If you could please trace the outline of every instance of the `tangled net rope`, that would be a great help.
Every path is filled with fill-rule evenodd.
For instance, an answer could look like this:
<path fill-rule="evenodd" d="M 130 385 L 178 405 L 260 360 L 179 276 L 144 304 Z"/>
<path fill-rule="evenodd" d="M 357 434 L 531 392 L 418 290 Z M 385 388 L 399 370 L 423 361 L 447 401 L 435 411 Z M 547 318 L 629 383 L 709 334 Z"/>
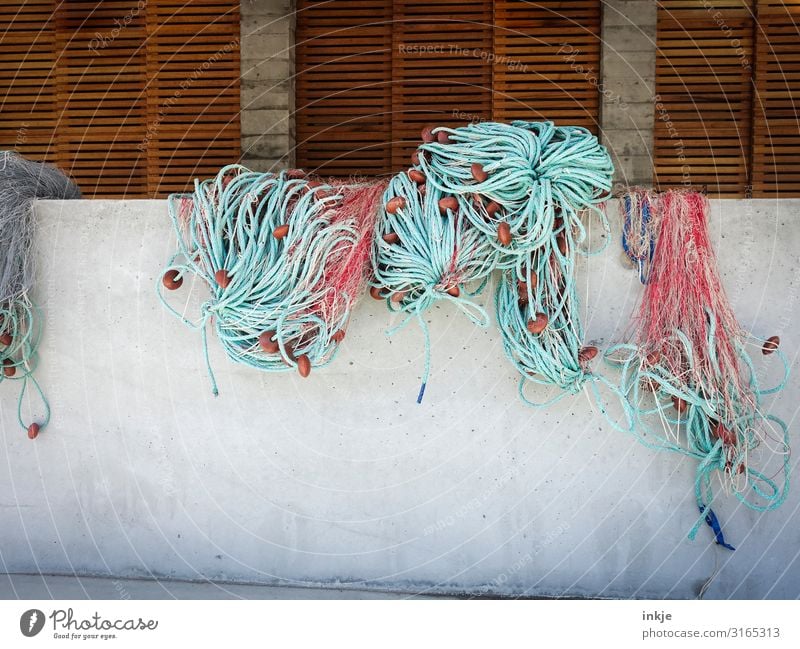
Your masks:
<path fill-rule="evenodd" d="M 159 289 L 177 290 L 189 274 L 206 282 L 212 296 L 202 304 L 198 319 L 188 320 L 159 293 L 167 308 L 186 325 L 202 331 L 206 362 L 215 395 L 218 391 L 208 356 L 207 326 L 211 321 L 230 359 L 267 371 L 282 371 L 296 366 L 303 377 L 332 361 L 360 293 L 368 283 L 372 297 L 385 300 L 389 310 L 407 315 L 389 334 L 416 318 L 425 335 L 425 368 L 417 402 L 422 400 L 430 368 L 430 342 L 424 313 L 439 300 L 452 301 L 476 326 L 489 327 L 489 315 L 473 298 L 483 291 L 495 269 L 505 270 L 507 284 L 513 275 L 542 278 L 523 291 L 515 279 L 513 305 L 497 300 L 506 349 L 523 350 L 537 334 L 524 317 L 522 328 L 514 326 L 528 308 L 551 309 L 553 323 L 537 350 L 524 355 L 508 352 L 520 369 L 533 367 L 562 387 L 574 385 L 584 373 L 579 366 L 597 352 L 577 347 L 583 331 L 574 313 L 573 251 L 587 234 L 579 211 L 592 206 L 608 231 L 603 212 L 596 207 L 608 194 L 613 168 L 605 148 L 586 129 L 516 121 L 512 124 L 483 123 L 457 129 L 426 128 L 412 168 L 388 182 L 320 182 L 297 170 L 278 174 L 253 172 L 235 164 L 221 170 L 214 179 L 196 183 L 194 193 L 170 196 L 170 213 L 180 244 L 162 277 Z"/>
<path fill-rule="evenodd" d="M 210 321 L 230 359 L 264 371 L 287 371 L 295 367 L 304 378 L 313 368 L 325 366 L 332 360 L 343 339 L 353 307 L 368 281 L 370 248 L 382 185 L 358 183 L 324 184 L 297 170 L 277 174 L 253 172 L 237 164 L 224 167 L 214 179 L 196 183 L 193 194 L 170 196 L 169 211 L 180 245 L 163 276 L 158 289 L 176 290 L 190 274 L 207 283 L 212 296 L 202 304 L 198 320 L 188 320 L 159 293 L 166 308 L 188 326 L 202 331 L 205 357 L 214 395 L 219 393 L 208 355 L 207 326 Z"/>
<path fill-rule="evenodd" d="M 624 210 L 623 219 L 622 245 L 625 253 L 633 264 L 637 267 L 641 283 L 646 284 L 648 280 L 650 265 L 653 257 L 659 226 L 660 213 L 654 207 L 656 196 L 652 190 L 632 188 L 621 197 L 621 204 Z"/>
<path fill-rule="evenodd" d="M 622 368 L 621 387 L 635 411 L 637 438 L 648 447 L 684 454 L 698 461 L 695 492 L 701 516 L 688 535 L 694 539 L 703 520 L 713 529 L 718 543 L 732 549 L 724 540 L 719 522 L 710 507 L 714 497 L 711 479 L 716 476 L 726 492 L 732 492 L 744 505 L 759 512 L 777 508 L 785 499 L 788 490 L 789 454 L 787 427 L 783 421 L 762 411 L 762 397 L 782 390 L 788 377 L 789 363 L 780 350 L 778 336 L 763 340 L 747 335 L 738 324 L 722 287 L 707 229 L 708 200 L 695 192 L 669 191 L 657 198 L 638 195 L 624 205 L 648 205 L 657 212 L 660 226 L 652 264 L 636 322 L 635 342 L 610 348 L 605 357 Z M 762 388 L 747 346 L 760 348 L 765 355 L 776 351 L 784 366 L 783 380 L 774 387 Z"/>
<path fill-rule="evenodd" d="M 506 353 L 526 379 L 536 372 L 543 381 L 570 390 L 585 376 L 583 369 L 597 350 L 579 346 L 584 334 L 575 310 L 574 255 L 587 233 L 580 212 L 587 207 L 599 215 L 605 232 L 609 230 L 603 211 L 595 207 L 609 196 L 613 167 L 605 149 L 587 129 L 555 126 L 550 122 L 515 122 L 510 125 L 486 122 L 455 129 L 441 127 L 422 130 L 423 143 L 413 157 L 411 170 L 392 179 L 385 195 L 385 218 L 381 219 L 373 255 L 374 274 L 373 297 L 386 298 L 389 309 L 409 314 L 393 332 L 416 316 L 425 335 L 426 361 L 418 402 L 422 400 L 430 369 L 430 343 L 423 313 L 437 300 L 452 300 L 477 326 L 488 327 L 490 321 L 484 309 L 470 300 L 483 291 L 493 270 L 504 270 L 494 303 Z"/>
<path fill-rule="evenodd" d="M 34 224 L 33 203 L 35 199 L 80 199 L 80 189 L 56 167 L 30 161 L 11 151 L 5 151 L 0 154 L 0 362 L 2 366 L 0 381 L 18 381 L 22 383 L 18 398 L 17 417 L 20 425 L 33 440 L 50 421 L 50 407 L 34 374 L 38 361 L 38 349 L 42 333 L 40 312 L 30 296 L 34 273 L 32 249 Z M 42 415 L 38 420 L 27 424 L 22 410 L 30 385 L 41 400 Z"/>

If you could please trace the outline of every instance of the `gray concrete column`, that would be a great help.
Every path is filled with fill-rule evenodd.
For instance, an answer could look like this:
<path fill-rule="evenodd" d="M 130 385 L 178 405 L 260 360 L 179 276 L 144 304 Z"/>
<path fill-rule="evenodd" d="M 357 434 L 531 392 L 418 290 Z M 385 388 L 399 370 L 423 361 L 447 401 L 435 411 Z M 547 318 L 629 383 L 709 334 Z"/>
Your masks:
<path fill-rule="evenodd" d="M 602 70 L 603 76 L 601 114 L 602 141 L 609 149 L 616 167 L 615 186 L 619 188 L 625 185 L 652 185 L 653 173 L 653 137 L 654 119 L 653 98 L 655 94 L 656 30 L 657 7 L 655 0 L 605 0 L 603 4 L 602 53 Z"/>
<path fill-rule="evenodd" d="M 242 163 L 256 170 L 268 171 L 293 165 L 294 155 L 293 115 L 294 105 L 294 14 L 292 0 L 241 0 L 241 113 Z"/>

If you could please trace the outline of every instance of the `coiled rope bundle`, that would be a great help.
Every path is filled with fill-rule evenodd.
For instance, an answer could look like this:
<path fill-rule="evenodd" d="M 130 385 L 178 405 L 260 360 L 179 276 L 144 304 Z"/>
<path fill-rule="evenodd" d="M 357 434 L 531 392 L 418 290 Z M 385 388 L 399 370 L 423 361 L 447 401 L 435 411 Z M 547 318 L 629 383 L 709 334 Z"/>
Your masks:
<path fill-rule="evenodd" d="M 385 210 L 373 254 L 375 273 L 373 297 L 385 297 L 389 308 L 416 315 L 426 336 L 426 366 L 418 402 L 423 396 L 429 370 L 429 343 L 422 313 L 437 300 L 453 300 L 478 326 L 489 326 L 485 311 L 469 299 L 481 293 L 494 269 L 505 270 L 495 301 L 505 352 L 526 379 L 537 373 L 539 382 L 552 383 L 572 391 L 583 380 L 585 366 L 597 350 L 579 346 L 584 334 L 575 311 L 574 256 L 587 231 L 580 214 L 588 207 L 600 216 L 605 232 L 609 229 L 599 205 L 609 194 L 613 167 L 607 152 L 587 129 L 555 126 L 550 122 L 515 122 L 511 125 L 487 122 L 460 128 L 425 128 L 422 133 L 423 143 L 412 158 L 413 167 L 392 180 L 384 198 Z"/>
<path fill-rule="evenodd" d="M 20 426 L 27 431 L 30 438 L 35 439 L 51 418 L 49 405 L 34 375 L 38 360 L 37 352 L 41 336 L 41 314 L 29 295 L 34 275 L 32 248 L 34 224 L 33 203 L 36 199 L 80 199 L 80 189 L 56 167 L 30 161 L 11 151 L 0 152 L 0 365 L 0 381 L 19 381 L 22 385 L 18 399 L 17 415 Z M 41 418 L 28 424 L 23 414 L 23 406 L 30 385 L 41 401 Z"/>
<path fill-rule="evenodd" d="M 285 371 L 295 367 L 304 378 L 315 367 L 322 367 L 332 360 L 345 334 L 353 306 L 368 282 L 370 248 L 383 184 L 323 184 L 296 170 L 278 174 L 253 172 L 237 164 L 224 167 L 214 179 L 196 183 L 193 194 L 170 196 L 169 211 L 178 239 L 178 252 L 170 261 L 158 288 L 179 289 L 187 275 L 195 275 L 209 286 L 211 297 L 202 304 L 199 318 L 195 322 L 187 319 L 161 297 L 167 309 L 186 324 L 202 331 L 207 365 L 214 395 L 218 392 L 208 358 L 206 327 L 210 320 L 230 359 L 264 371 Z"/>
<path fill-rule="evenodd" d="M 616 346 L 607 352 L 607 358 L 622 368 L 621 388 L 635 411 L 638 440 L 652 448 L 671 451 L 694 458 L 698 462 L 695 489 L 701 516 L 689 534 L 693 539 L 704 519 L 714 530 L 718 543 L 730 548 L 710 507 L 714 497 L 712 478 L 717 477 L 725 491 L 732 492 L 744 505 L 759 512 L 777 508 L 785 499 L 788 487 L 789 455 L 787 427 L 780 419 L 762 411 L 762 397 L 779 391 L 785 384 L 789 369 L 787 358 L 778 350 L 778 336 L 763 340 L 747 335 L 738 324 L 723 290 L 707 229 L 708 200 L 696 192 L 669 191 L 649 203 L 661 222 L 655 251 L 636 323 L 635 343 Z M 762 388 L 747 347 L 755 345 L 766 355 L 776 351 L 784 366 L 784 377 L 778 386 Z M 627 205 L 645 204 L 640 199 Z"/>

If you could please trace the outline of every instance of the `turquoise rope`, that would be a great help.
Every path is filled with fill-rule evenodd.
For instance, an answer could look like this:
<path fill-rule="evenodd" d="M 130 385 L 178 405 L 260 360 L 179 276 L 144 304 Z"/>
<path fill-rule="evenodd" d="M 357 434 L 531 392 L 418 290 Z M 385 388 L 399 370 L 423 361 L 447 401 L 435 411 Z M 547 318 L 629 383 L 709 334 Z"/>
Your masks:
<path fill-rule="evenodd" d="M 531 366 L 564 390 L 578 390 L 588 375 L 579 368 L 577 360 L 583 333 L 577 314 L 574 280 L 574 251 L 588 235 L 580 213 L 585 209 L 600 215 L 605 233 L 610 231 L 599 204 L 609 196 L 613 167 L 607 152 L 587 129 L 555 126 L 550 122 L 516 122 L 511 125 L 487 122 L 454 129 L 439 127 L 433 133 L 447 132 L 449 143 L 430 142 L 419 146 L 419 164 L 412 169 L 425 175 L 425 192 L 406 174 L 395 175 L 386 191 L 384 204 L 400 196 L 405 204 L 393 214 L 384 211 L 373 251 L 374 286 L 385 291 L 388 309 L 410 314 L 392 333 L 417 316 L 426 338 L 425 365 L 420 401 L 430 372 L 429 338 L 422 314 L 438 300 L 452 300 L 476 324 L 485 328 L 489 323 L 485 310 L 469 299 L 481 293 L 495 269 L 506 271 L 497 291 L 495 305 L 506 354 L 526 377 Z M 540 283 L 528 303 L 537 307 L 547 295 L 553 322 L 544 347 L 526 330 L 527 316 L 518 304 L 515 282 L 532 272 L 544 273 L 550 251 L 558 257 L 561 275 L 567 286 L 556 298 L 556 286 Z M 439 200 L 447 196 L 456 199 L 458 208 L 440 215 Z M 508 246 L 498 238 L 498 225 L 507 222 L 512 239 Z M 568 255 L 559 254 L 555 238 L 560 234 L 568 239 Z M 479 165 L 489 175 L 482 181 L 474 177 L 472 165 Z M 382 235 L 397 234 L 400 241 L 387 243 Z M 493 215 L 486 208 L 492 201 L 500 207 Z M 459 287 L 458 298 L 447 292 L 455 286 Z M 461 290 L 463 285 L 478 286 L 472 292 Z"/>
<path fill-rule="evenodd" d="M 779 349 L 775 352 L 781 360 L 784 372 L 782 380 L 776 386 L 764 389 L 760 388 L 752 360 L 741 342 L 737 347 L 740 358 L 748 370 L 747 385 L 755 400 L 753 405 L 734 400 L 736 410 L 734 420 L 722 424 L 736 435 L 736 455 L 726 455 L 722 441 L 713 436 L 711 422 L 723 411 L 724 395 L 705 385 L 680 385 L 670 369 L 660 364 L 647 366 L 645 362 L 646 352 L 635 345 L 619 344 L 607 350 L 605 358 L 608 363 L 621 368 L 621 390 L 630 405 L 636 426 L 630 430 L 641 444 L 655 450 L 668 451 L 694 458 L 698 463 L 695 482 L 695 495 L 701 512 L 713 503 L 715 496 L 711 483 L 714 473 L 719 472 L 722 476 L 743 466 L 749 490 L 734 490 L 735 497 L 748 508 L 760 512 L 774 510 L 784 502 L 788 494 L 790 466 L 788 428 L 781 419 L 761 412 L 762 397 L 780 391 L 787 384 L 790 366 L 787 358 Z M 745 463 L 746 455 L 760 444 L 756 431 L 759 423 L 773 423 L 780 430 L 780 442 L 784 449 L 781 473 L 783 477 L 781 484 Z M 694 362 L 689 341 L 681 331 L 675 331 L 675 342 L 684 348 L 689 371 Z M 684 416 L 677 414 L 672 405 L 672 396 L 682 399 L 688 405 Z M 706 518 L 702 512 L 689 532 L 689 538 L 694 539 Z M 708 350 L 715 350 L 715 330 L 711 325 L 707 345 Z M 661 429 L 650 422 L 654 415 L 667 426 Z M 670 435 L 669 431 L 677 426 L 683 435 Z M 654 393 L 642 389 L 643 385 L 654 386 Z M 764 503 L 751 500 L 750 495 L 758 497 Z M 723 387 L 733 394 L 733 385 Z M 765 341 L 752 338 L 760 344 Z"/>
<path fill-rule="evenodd" d="M 17 416 L 19 425 L 27 431 L 30 424 L 23 417 L 23 401 L 31 385 L 42 405 L 42 416 L 34 420 L 42 430 L 49 424 L 51 415 L 49 403 L 40 385 L 33 375 L 38 363 L 38 353 L 42 332 L 42 320 L 40 310 L 25 296 L 5 302 L 0 309 L 0 334 L 6 333 L 11 336 L 11 344 L 4 347 L 0 343 L 0 363 L 15 370 L 15 375 L 8 378 L 0 368 L 0 384 L 4 381 L 20 381 L 22 385 L 17 402 Z"/>
<path fill-rule="evenodd" d="M 356 244 L 359 234 L 350 224 L 330 222 L 329 209 L 341 197 L 331 185 L 313 186 L 308 180 L 290 177 L 285 171 L 278 174 L 253 172 L 239 165 L 230 165 L 221 169 L 215 178 L 201 182 L 196 181 L 193 194 L 174 194 L 169 199 L 169 214 L 178 237 L 178 250 L 164 271 L 177 270 L 183 279 L 193 275 L 207 284 L 212 297 L 202 304 L 199 320 L 187 319 L 167 301 L 160 276 L 157 281 L 157 293 L 168 311 L 190 328 L 201 329 L 205 360 L 213 394 L 219 394 L 209 357 L 207 327 L 211 324 L 228 357 L 234 361 L 263 371 L 274 372 L 290 371 L 297 366 L 297 357 L 307 355 L 313 368 L 323 367 L 333 360 L 340 344 L 332 337 L 346 326 L 351 312 L 345 307 L 331 323 L 320 316 L 321 303 L 329 297 L 323 279 L 325 263 L 337 246 Z M 279 349 L 276 353 L 267 353 L 259 346 L 259 335 L 274 330 Z M 230 282 L 225 289 L 214 278 L 219 270 L 227 271 Z M 281 240 L 273 236 L 274 229 L 285 224 L 289 226 L 288 234 Z M 193 201 L 188 217 L 181 217 L 180 205 L 187 200 Z"/>

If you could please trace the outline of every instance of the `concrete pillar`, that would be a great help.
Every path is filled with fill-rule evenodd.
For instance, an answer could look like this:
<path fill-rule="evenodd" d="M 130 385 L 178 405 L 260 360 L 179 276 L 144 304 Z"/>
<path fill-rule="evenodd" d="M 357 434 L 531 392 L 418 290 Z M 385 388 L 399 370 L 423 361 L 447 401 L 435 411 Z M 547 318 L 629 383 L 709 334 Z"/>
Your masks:
<path fill-rule="evenodd" d="M 611 153 L 616 168 L 615 189 L 628 185 L 653 185 L 653 144 L 656 46 L 656 26 L 657 8 L 655 0 L 604 0 L 602 62 L 603 77 L 601 115 L 602 140 Z"/>
<path fill-rule="evenodd" d="M 294 153 L 293 115 L 294 107 L 294 13 L 292 0 L 241 0 L 241 113 L 242 163 L 256 170 L 269 171 L 293 165 Z"/>

